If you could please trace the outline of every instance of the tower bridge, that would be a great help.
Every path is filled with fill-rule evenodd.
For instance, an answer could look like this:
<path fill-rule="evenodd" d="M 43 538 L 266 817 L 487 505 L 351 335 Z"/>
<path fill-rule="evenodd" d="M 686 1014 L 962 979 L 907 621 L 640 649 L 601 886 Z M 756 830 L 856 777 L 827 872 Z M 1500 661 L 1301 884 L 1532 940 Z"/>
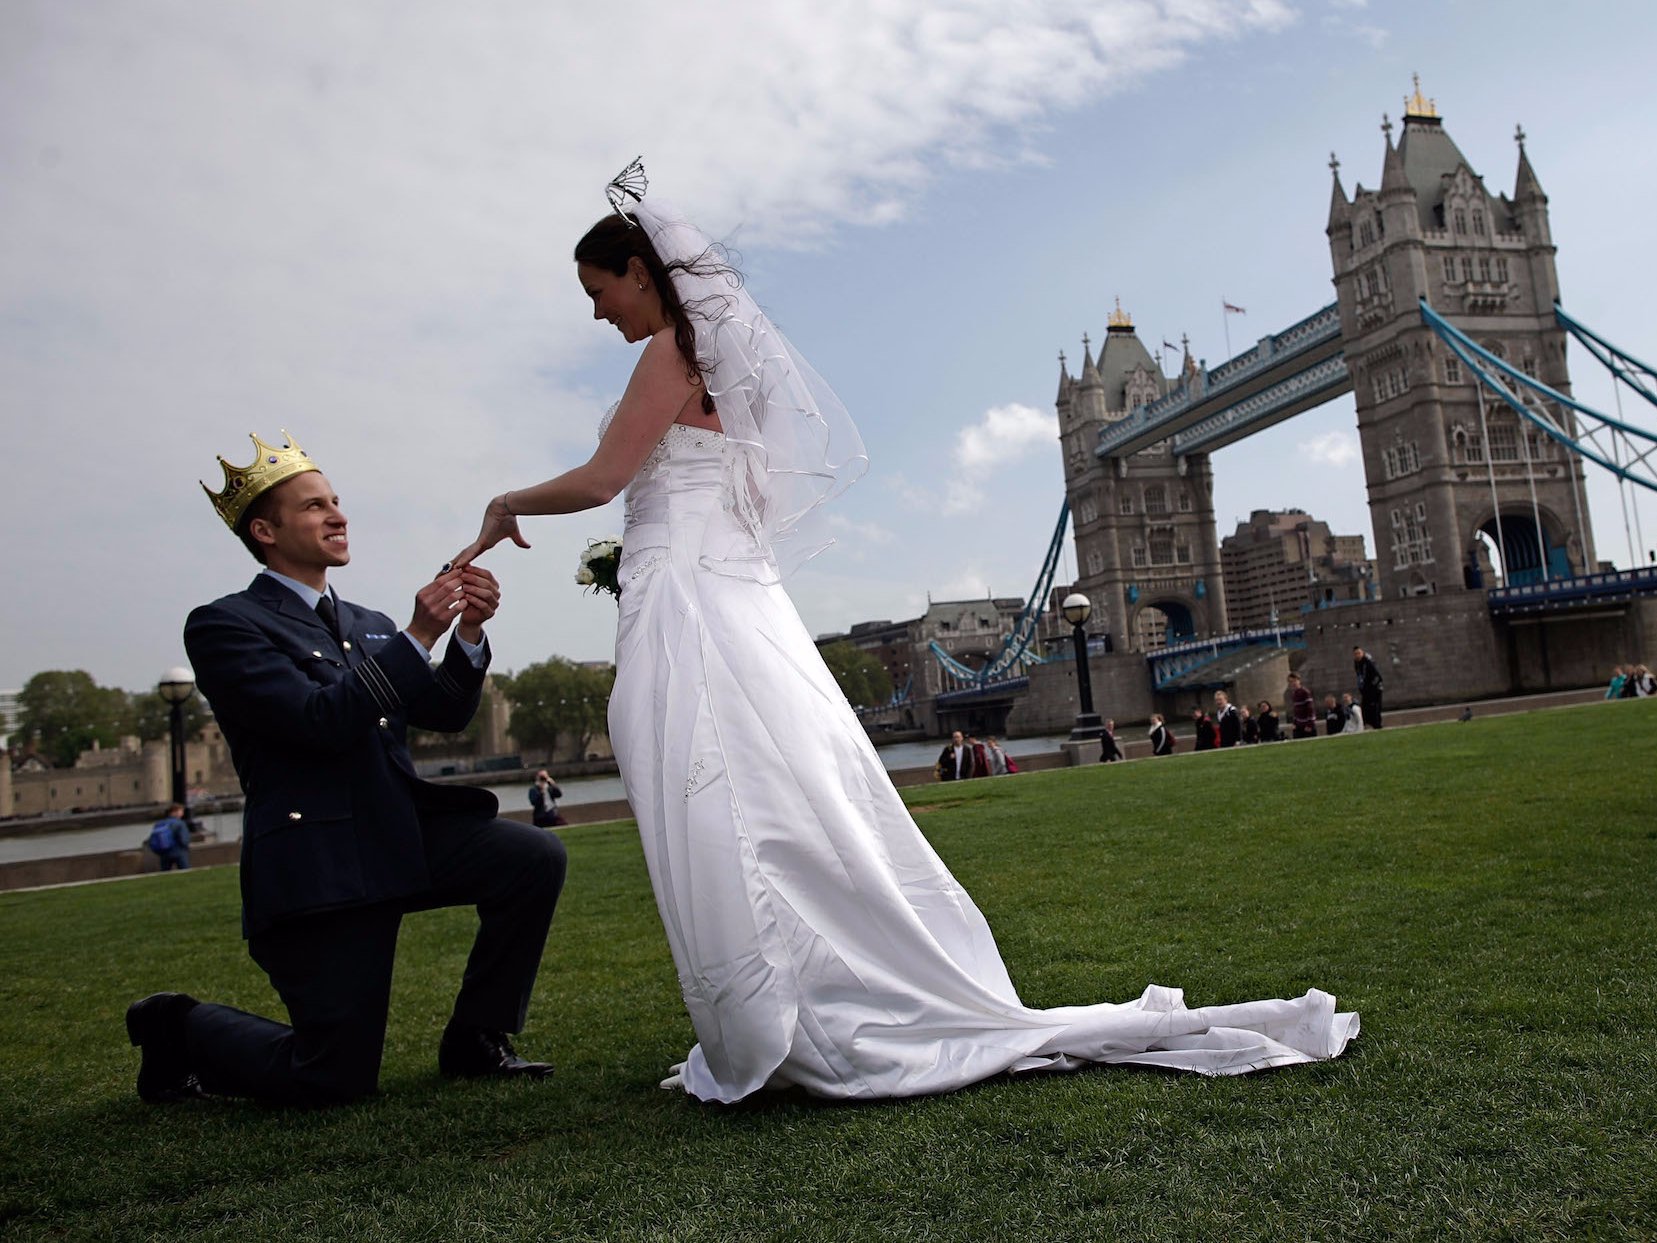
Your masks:
<path fill-rule="evenodd" d="M 1165 376 L 1118 302 L 1097 352 L 1084 335 L 1082 365 L 1073 376 L 1062 353 L 1056 402 L 1079 575 L 1071 588 L 1091 597 L 1102 660 L 1133 663 L 1139 672 L 1103 683 L 1131 699 L 1229 684 L 1229 674 L 1259 662 L 1261 648 L 1302 649 L 1314 668 L 1330 659 L 1330 633 L 1389 657 L 1396 677 L 1406 645 L 1446 655 L 1437 692 L 1468 696 L 1525 689 L 1539 666 L 1546 686 L 1592 681 L 1657 635 L 1657 576 L 1647 566 L 1612 574 L 1598 561 L 1585 493 L 1584 461 L 1611 470 L 1621 482 L 1657 490 L 1657 435 L 1619 417 L 1602 417 L 1572 398 L 1565 343 L 1571 335 L 1643 399 L 1657 406 L 1657 372 L 1576 323 L 1561 308 L 1547 200 L 1518 130 L 1513 194 L 1489 192 L 1416 84 L 1396 144 L 1386 117 L 1379 186 L 1346 194 L 1335 157 L 1327 227 L 1337 300 L 1209 370 L 1186 352 L 1177 375 Z M 1379 599 L 1320 622 L 1307 615 L 1291 634 L 1234 633 L 1228 624 L 1213 509 L 1211 453 L 1348 392 L 1354 392 L 1376 554 Z M 1062 664 L 1044 665 L 1031 648 L 1056 556 L 1054 542 L 1019 627 L 989 669 L 942 666 L 952 682 L 938 698 L 939 710 L 993 702 L 1002 708 L 1062 674 Z"/>
<path fill-rule="evenodd" d="M 1492 586 L 1585 575 L 1597 569 L 1574 409 L 1560 402 L 1535 401 L 1560 432 L 1554 437 L 1526 421 L 1526 412 L 1487 399 L 1485 381 L 1432 317 L 1440 317 L 1559 397 L 1571 393 L 1547 203 L 1520 134 L 1513 193 L 1493 195 L 1448 134 L 1435 104 L 1418 87 L 1406 104 L 1400 136 L 1385 120 L 1380 187 L 1346 193 L 1334 157 L 1327 232 L 1338 300 L 1210 370 L 1186 356 L 1178 377 L 1164 377 L 1119 311 L 1100 357 L 1133 358 L 1133 367 L 1095 365 L 1085 339 L 1083 372 L 1073 379 L 1062 361 L 1058 409 L 1066 451 L 1067 499 L 1075 516 L 1080 589 L 1101 604 L 1122 647 L 1140 651 L 1226 629 L 1215 540 L 1190 528 L 1212 525 L 1210 453 L 1345 393 L 1355 393 L 1381 596 L 1407 599 L 1485 582 Z"/>

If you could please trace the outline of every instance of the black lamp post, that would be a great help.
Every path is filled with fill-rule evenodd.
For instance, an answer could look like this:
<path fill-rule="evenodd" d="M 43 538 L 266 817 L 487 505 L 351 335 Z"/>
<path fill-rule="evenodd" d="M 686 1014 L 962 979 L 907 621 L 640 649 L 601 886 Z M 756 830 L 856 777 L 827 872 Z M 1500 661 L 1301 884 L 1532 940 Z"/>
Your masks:
<path fill-rule="evenodd" d="M 1104 731 L 1101 718 L 1094 710 L 1087 650 L 1087 636 L 1085 625 L 1091 614 L 1091 601 L 1083 593 L 1072 593 L 1062 601 L 1061 610 L 1063 617 L 1073 628 L 1073 641 L 1076 659 L 1080 710 L 1070 736 L 1070 741 L 1084 741 L 1101 737 Z"/>
<path fill-rule="evenodd" d="M 163 700 L 169 704 L 170 757 L 171 775 L 171 801 L 187 807 L 186 790 L 186 760 L 183 707 L 196 690 L 192 671 L 185 667 L 175 667 L 166 671 L 158 685 L 158 692 Z"/>

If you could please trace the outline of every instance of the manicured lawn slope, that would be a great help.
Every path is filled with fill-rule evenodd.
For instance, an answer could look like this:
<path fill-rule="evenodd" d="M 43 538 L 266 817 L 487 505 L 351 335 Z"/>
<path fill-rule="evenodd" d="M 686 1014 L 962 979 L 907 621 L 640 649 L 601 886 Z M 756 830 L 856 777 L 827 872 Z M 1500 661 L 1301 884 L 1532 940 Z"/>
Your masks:
<path fill-rule="evenodd" d="M 121 1018 L 129 1000 L 168 986 L 269 1013 L 277 1004 L 240 943 L 234 868 L 0 897 L 0 1237 L 298 1239 L 1205 1239 L 1642 1237 L 1657 1231 L 1657 702 L 1606 705 L 910 791 L 927 833 L 987 914 L 1025 1000 L 1035 1006 L 1133 998 L 1150 982 L 1182 986 L 1193 1005 L 1327 989 L 1363 1015 L 1363 1035 L 1338 1062 L 1225 1081 L 1122 1069 L 994 1082 L 952 1096 L 865 1106 L 823 1106 L 789 1093 L 722 1110 L 654 1087 L 692 1040 L 631 825 L 568 829 L 572 865 L 522 1050 L 558 1061 L 559 1077 L 545 1084 L 448 1084 L 435 1075 L 434 1050 L 470 939 L 469 912 L 424 913 L 405 923 L 380 1099 L 326 1114 L 225 1103 L 156 1110 L 138 1103 Z"/>

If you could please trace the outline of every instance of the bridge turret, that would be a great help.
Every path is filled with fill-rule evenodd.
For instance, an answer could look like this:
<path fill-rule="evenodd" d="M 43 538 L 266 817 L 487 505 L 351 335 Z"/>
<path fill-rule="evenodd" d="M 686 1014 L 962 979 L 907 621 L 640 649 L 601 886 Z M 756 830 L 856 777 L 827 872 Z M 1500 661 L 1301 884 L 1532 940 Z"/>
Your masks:
<path fill-rule="evenodd" d="M 1334 152 L 1330 153 L 1329 166 L 1332 173 L 1332 187 L 1330 207 L 1326 232 L 1332 239 L 1339 233 L 1344 233 L 1350 239 L 1351 224 L 1350 215 L 1350 204 L 1342 185 L 1339 174 L 1340 163 Z"/>
<path fill-rule="evenodd" d="M 1062 421 L 1068 412 L 1071 405 L 1074 383 L 1067 371 L 1065 354 L 1061 351 L 1059 355 L 1060 375 L 1057 394 L 1055 398 L 1055 405 Z"/>
<path fill-rule="evenodd" d="M 1384 116 L 1382 126 L 1386 143 L 1381 184 L 1378 196 L 1381 235 L 1388 239 L 1419 238 L 1422 232 L 1417 203 L 1417 194 L 1406 172 L 1401 143 L 1396 147 L 1391 140 L 1391 121 Z M 1406 114 L 1405 126 L 1409 128 L 1412 118 Z"/>
<path fill-rule="evenodd" d="M 1089 338 L 1084 335 L 1084 362 L 1076 389 L 1076 403 L 1079 415 L 1085 419 L 1103 421 L 1107 415 L 1105 384 L 1092 356 Z"/>
<path fill-rule="evenodd" d="M 1525 133 L 1516 126 L 1515 137 L 1519 150 L 1519 157 L 1513 205 L 1516 219 L 1528 242 L 1552 249 L 1551 234 L 1547 206 L 1549 201 L 1542 189 L 1530 162 L 1525 147 Z"/>
<path fill-rule="evenodd" d="M 1420 319 L 1421 300 L 1521 368 L 1564 392 L 1569 382 L 1562 337 L 1550 311 L 1557 289 L 1546 199 L 1521 145 L 1514 198 L 1492 196 L 1447 131 L 1434 101 L 1423 97 L 1418 80 L 1405 102 L 1401 135 L 1384 120 L 1386 144 L 1379 192 L 1355 191 L 1349 210 L 1352 250 L 1344 257 L 1332 241 L 1342 329 L 1342 352 L 1353 383 L 1382 595 L 1393 597 L 1462 589 L 1462 568 L 1480 555 L 1481 542 L 1506 536 L 1515 560 L 1502 571 L 1507 582 L 1577 571 L 1593 563 L 1592 536 L 1580 497 L 1580 465 L 1562 462 L 1557 448 L 1521 428 L 1512 414 L 1484 402 L 1464 365 L 1449 354 Z M 1512 532 L 1528 529 L 1528 555 Z"/>

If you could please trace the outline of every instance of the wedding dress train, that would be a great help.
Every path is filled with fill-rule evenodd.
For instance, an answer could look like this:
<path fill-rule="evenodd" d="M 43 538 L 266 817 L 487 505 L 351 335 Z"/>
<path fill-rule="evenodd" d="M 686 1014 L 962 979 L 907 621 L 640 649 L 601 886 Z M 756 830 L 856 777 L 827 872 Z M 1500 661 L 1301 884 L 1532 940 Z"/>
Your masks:
<path fill-rule="evenodd" d="M 919 831 L 783 589 L 764 575 L 730 574 L 724 551 L 743 542 L 725 459 L 736 450 L 718 433 L 675 424 L 628 488 L 610 732 L 697 1041 L 676 1079 L 698 1098 L 729 1103 L 766 1087 L 798 1086 L 828 1098 L 896 1097 L 952 1090 L 1009 1070 L 1070 1069 L 1089 1063 L 1135 1063 L 1226 1075 L 1337 1056 L 1360 1029 L 1356 1013 L 1336 1013 L 1334 997 L 1316 989 L 1297 999 L 1186 1009 L 1180 990 L 1153 986 L 1132 1002 L 1034 1010 L 1021 1004 L 983 916 Z"/>

